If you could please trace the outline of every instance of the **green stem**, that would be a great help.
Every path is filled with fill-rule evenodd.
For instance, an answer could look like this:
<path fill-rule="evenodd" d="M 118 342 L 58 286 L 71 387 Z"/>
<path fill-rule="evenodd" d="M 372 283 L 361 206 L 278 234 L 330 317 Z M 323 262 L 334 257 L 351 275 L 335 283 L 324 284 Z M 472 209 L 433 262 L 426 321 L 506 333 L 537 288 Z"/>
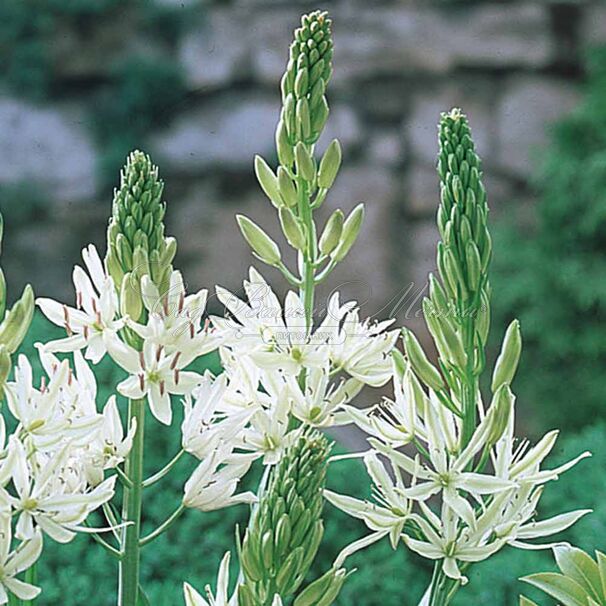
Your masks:
<path fill-rule="evenodd" d="M 35 562 L 31 567 L 26 570 L 25 575 L 25 582 L 29 584 L 36 585 L 37 581 L 37 565 Z M 31 600 L 23 600 L 23 606 L 35 606 L 37 600 L 35 598 Z"/>
<path fill-rule="evenodd" d="M 142 484 L 144 488 L 150 487 L 167 475 L 173 468 L 181 458 L 186 451 L 182 448 L 163 468 L 156 473 L 145 480 L 144 480 Z"/>
<path fill-rule="evenodd" d="M 467 356 L 467 365 L 465 371 L 465 379 L 462 391 L 462 401 L 463 423 L 460 448 L 463 449 L 469 442 L 476 428 L 477 414 L 477 402 L 478 378 L 475 373 L 474 365 L 475 349 L 475 323 L 474 318 L 469 315 L 463 318 L 463 340 L 464 346 Z"/>
<path fill-rule="evenodd" d="M 300 295 L 303 300 L 307 330 L 308 334 L 311 333 L 313 321 L 313 315 L 315 284 L 315 275 L 317 251 L 317 246 L 315 230 L 313 221 L 310 194 L 310 185 L 303 179 L 298 176 L 299 198 L 299 214 L 305 228 L 307 241 L 307 245 L 303 257 L 303 269 L 302 282 L 300 288 Z"/>
<path fill-rule="evenodd" d="M 145 399 L 136 399 L 129 402 L 128 426 L 130 426 L 132 419 L 136 420 L 137 427 L 132 447 L 126 462 L 126 473 L 131 483 L 131 487 L 124 489 L 123 520 L 130 523 L 124 528 L 122 541 L 123 555 L 119 569 L 119 606 L 137 606 L 139 581 L 141 516 L 143 477 L 145 403 Z"/>
<path fill-rule="evenodd" d="M 182 502 L 177 509 L 155 530 L 148 535 L 142 538 L 139 543 L 140 547 L 144 546 L 151 542 L 162 534 L 170 528 L 179 518 L 185 510 L 185 507 Z"/>

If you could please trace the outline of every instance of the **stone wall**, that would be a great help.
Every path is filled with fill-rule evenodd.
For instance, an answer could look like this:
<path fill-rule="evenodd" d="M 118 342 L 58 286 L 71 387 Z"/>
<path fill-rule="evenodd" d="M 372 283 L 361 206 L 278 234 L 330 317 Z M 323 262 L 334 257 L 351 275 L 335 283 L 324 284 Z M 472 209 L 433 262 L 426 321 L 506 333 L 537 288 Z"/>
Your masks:
<path fill-rule="evenodd" d="M 332 112 L 324 143 L 336 135 L 344 145 L 344 167 L 325 210 L 338 206 L 347 210 L 363 199 L 367 204 L 367 224 L 350 260 L 335 272 L 333 283 L 365 303 L 367 313 L 387 314 L 412 281 L 418 291 L 434 266 L 435 231 L 433 220 L 439 190 L 433 166 L 437 150 L 436 127 L 440 112 L 459 105 L 469 114 L 479 150 L 485 160 L 486 181 L 494 216 L 530 208 L 534 200 L 530 182 L 545 143 L 550 122 L 574 108 L 583 74 L 582 54 L 587 45 L 606 41 L 606 5 L 600 1 L 541 2 L 343 1 L 323 3 L 334 17 L 335 73 L 329 96 Z M 0 91 L 0 185 L 36 184 L 51 203 L 34 208 L 25 220 L 8 225 L 2 260 L 12 288 L 30 279 L 38 293 L 71 300 L 70 268 L 78 260 L 80 247 L 91 241 L 102 245 L 112 195 L 99 185 L 97 149 L 89 128 L 91 107 L 81 89 L 103 83 L 103 70 L 124 44 L 172 58 L 184 70 L 188 91 L 180 103 L 170 108 L 169 125 L 139 143 L 154 156 L 167 183 L 168 231 L 180 240 L 178 261 L 193 288 L 218 283 L 237 289 L 252 259 L 235 226 L 234 212 L 246 213 L 275 233 L 277 224 L 274 212 L 253 180 L 252 159 L 256 152 L 271 158 L 279 104 L 277 84 L 284 68 L 289 40 L 301 12 L 315 7 L 311 3 L 292 0 L 243 0 L 204 2 L 162 0 L 163 4 L 199 5 L 200 16 L 174 46 L 158 48 L 125 19 L 109 28 L 105 23 L 84 36 L 58 36 L 65 89 L 54 103 L 38 105 L 17 98 L 9 91 Z M 407 295 L 398 315 L 404 316 L 412 295 Z M 280 276 L 267 270 L 268 278 L 280 283 Z M 3 207 L 6 216 L 19 215 Z"/>

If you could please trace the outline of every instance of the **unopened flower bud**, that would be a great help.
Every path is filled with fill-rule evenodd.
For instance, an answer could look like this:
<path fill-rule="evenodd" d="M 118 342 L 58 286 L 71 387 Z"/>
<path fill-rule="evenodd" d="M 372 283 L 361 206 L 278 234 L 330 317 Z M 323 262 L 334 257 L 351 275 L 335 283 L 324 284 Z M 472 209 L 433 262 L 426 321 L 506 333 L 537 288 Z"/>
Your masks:
<path fill-rule="evenodd" d="M 315 162 L 304 143 L 298 142 L 295 148 L 295 162 L 298 174 L 304 179 L 309 182 L 313 182 L 316 175 L 316 169 Z"/>
<path fill-rule="evenodd" d="M 255 253 L 262 261 L 270 265 L 278 265 L 281 260 L 281 253 L 276 243 L 258 226 L 248 218 L 242 215 L 237 215 L 236 218 L 241 231 L 244 237 Z"/>
<path fill-rule="evenodd" d="M 284 166 L 289 168 L 292 166 L 294 159 L 294 154 L 293 149 L 290 143 L 286 126 L 283 120 L 280 120 L 276 132 L 275 138 L 276 146 L 279 162 Z"/>
<path fill-rule="evenodd" d="M 290 207 L 297 205 L 298 201 L 298 193 L 292 180 L 283 166 L 279 166 L 277 172 L 278 187 L 282 199 L 287 206 Z"/>
<path fill-rule="evenodd" d="M 9 376 L 11 369 L 11 361 L 10 354 L 7 349 L 5 345 L 0 345 L 0 399 L 2 399 L 4 395 L 4 387 Z"/>
<path fill-rule="evenodd" d="M 15 352 L 21 344 L 29 328 L 33 317 L 34 307 L 34 296 L 32 287 L 28 284 L 25 288 L 21 297 L 8 312 L 0 325 L 0 344 L 4 345 L 7 351 L 11 354 Z"/>
<path fill-rule="evenodd" d="M 279 208 L 283 203 L 280 193 L 276 176 L 261 156 L 255 156 L 254 167 L 256 176 L 261 187 L 274 206 Z"/>
<path fill-rule="evenodd" d="M 518 366 L 522 347 L 520 328 L 518 320 L 513 320 L 508 327 L 505 336 L 500 354 L 496 362 L 491 386 L 493 393 L 503 384 L 511 384 Z"/>
<path fill-rule="evenodd" d="M 309 108 L 309 104 L 306 98 L 302 98 L 297 101 L 296 108 L 296 120 L 298 137 L 302 140 L 306 140 L 310 137 L 311 127 Z"/>
<path fill-rule="evenodd" d="M 314 581 L 301 592 L 294 601 L 293 606 L 317 606 L 321 604 L 330 605 L 338 595 L 346 576 L 346 572 L 344 568 L 338 569 L 332 568 L 323 575 Z"/>
<path fill-rule="evenodd" d="M 332 255 L 333 259 L 340 262 L 347 254 L 355 242 L 361 228 L 364 217 L 364 204 L 357 205 L 344 222 L 342 232 L 341 238 L 337 247 Z"/>
<path fill-rule="evenodd" d="M 120 310 L 122 315 L 128 315 L 133 321 L 138 321 L 143 310 L 140 284 L 140 280 L 132 273 L 126 273 L 123 279 L 120 292 Z"/>
<path fill-rule="evenodd" d="M 318 176 L 318 186 L 326 189 L 330 188 L 333 184 L 341 164 L 342 154 L 339 142 L 335 139 L 330 144 L 324 154 L 320 164 Z"/>
<path fill-rule="evenodd" d="M 443 378 L 437 369 L 429 361 L 419 342 L 410 330 L 404 330 L 404 345 L 407 356 L 417 376 L 429 387 L 436 392 L 444 389 L 445 385 Z"/>
<path fill-rule="evenodd" d="M 468 287 L 472 292 L 476 292 L 479 287 L 482 276 L 482 266 L 479 251 L 473 239 L 467 242 L 465 250 L 466 254 L 467 273 L 468 281 Z"/>
<path fill-rule="evenodd" d="M 297 250 L 304 251 L 306 247 L 306 238 L 300 224 L 290 209 L 282 206 L 279 211 L 279 217 L 283 233 L 290 245 Z"/>
<path fill-rule="evenodd" d="M 491 446 L 497 443 L 507 428 L 509 423 L 511 413 L 515 398 L 508 384 L 502 384 L 495 393 L 493 397 L 489 412 L 492 416 L 489 434 L 487 438 L 487 444 Z"/>
<path fill-rule="evenodd" d="M 4 273 L 0 267 L 0 320 L 2 320 L 4 316 L 6 309 L 6 282 L 5 278 Z"/>
<path fill-rule="evenodd" d="M 339 243 L 343 229 L 344 219 L 343 212 L 339 209 L 337 209 L 328 220 L 320 239 L 319 246 L 320 251 L 322 254 L 329 255 L 336 247 Z"/>

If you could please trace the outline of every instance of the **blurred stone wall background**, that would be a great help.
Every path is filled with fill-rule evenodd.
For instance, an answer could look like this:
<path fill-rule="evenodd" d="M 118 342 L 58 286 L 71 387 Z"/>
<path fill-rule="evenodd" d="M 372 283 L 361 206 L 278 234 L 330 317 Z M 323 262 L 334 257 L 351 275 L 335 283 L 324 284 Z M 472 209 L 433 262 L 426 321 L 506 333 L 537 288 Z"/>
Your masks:
<path fill-rule="evenodd" d="M 31 281 L 38 293 L 69 301 L 73 296 L 69 276 L 83 246 L 92 240 L 102 247 L 118 165 L 132 144 L 152 153 L 166 182 L 168 232 L 179 239 L 178 262 L 193 289 L 218 283 L 237 289 L 252 259 L 235 226 L 234 213 L 244 212 L 276 234 L 277 221 L 272 208 L 255 183 L 251 165 L 255 152 L 273 158 L 273 136 L 279 108 L 278 83 L 284 67 L 291 34 L 301 12 L 316 8 L 316 4 L 291 0 L 219 0 L 214 2 L 156 0 L 153 27 L 141 19 L 142 3 L 106 2 L 104 11 L 63 15 L 58 8 L 43 31 L 41 57 L 50 73 L 40 95 L 30 93 L 11 72 L 17 58 L 0 60 L 0 206 L 7 224 L 2 260 L 13 295 L 24 281 Z M 344 146 L 344 168 L 325 207 L 350 209 L 359 201 L 367 202 L 367 224 L 350 260 L 335 272 L 333 283 L 366 304 L 365 313 L 386 315 L 413 281 L 417 292 L 434 266 L 434 215 L 439 191 L 433 165 L 437 151 L 436 126 L 440 112 L 456 105 L 468 112 L 484 165 L 494 221 L 504 213 L 516 213 L 522 221 L 532 221 L 533 179 L 550 122 L 575 107 L 583 77 L 583 51 L 591 44 L 606 41 L 606 4 L 602 1 L 453 2 L 340 0 L 321 3 L 334 17 L 335 73 L 329 96 L 332 112 L 325 141 L 337 136 Z M 147 70 L 144 89 L 137 85 L 139 73 L 123 69 L 119 88 L 112 85 L 126 58 L 142 61 Z M 401 320 L 414 297 L 408 293 L 398 310 Z M 266 277 L 280 283 L 280 276 L 267 269 Z M 125 91 L 137 100 L 124 105 Z M 13 43 L 12 53 L 19 52 L 20 39 Z"/>

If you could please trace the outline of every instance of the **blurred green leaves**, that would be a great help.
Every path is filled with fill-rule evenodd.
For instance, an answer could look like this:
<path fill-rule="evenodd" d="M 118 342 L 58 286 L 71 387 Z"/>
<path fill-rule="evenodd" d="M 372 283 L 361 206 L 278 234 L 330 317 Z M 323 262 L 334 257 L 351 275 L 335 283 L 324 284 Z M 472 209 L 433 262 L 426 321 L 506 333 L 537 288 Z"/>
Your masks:
<path fill-rule="evenodd" d="M 543 170 L 537 183 L 540 199 L 536 212 L 536 226 L 534 230 L 523 229 L 509 222 L 495 231 L 496 247 L 503 251 L 495 265 L 493 285 L 502 295 L 495 303 L 495 325 L 504 326 L 516 315 L 521 321 L 525 343 L 522 366 L 516 380 L 519 398 L 534 415 L 541 427 L 550 426 L 580 427 L 594 421 L 597 415 L 602 415 L 606 393 L 603 373 L 606 366 L 606 340 L 602 337 L 606 319 L 606 48 L 594 52 L 589 59 L 589 77 L 584 101 L 577 110 L 553 128 L 551 143 L 545 154 Z"/>

